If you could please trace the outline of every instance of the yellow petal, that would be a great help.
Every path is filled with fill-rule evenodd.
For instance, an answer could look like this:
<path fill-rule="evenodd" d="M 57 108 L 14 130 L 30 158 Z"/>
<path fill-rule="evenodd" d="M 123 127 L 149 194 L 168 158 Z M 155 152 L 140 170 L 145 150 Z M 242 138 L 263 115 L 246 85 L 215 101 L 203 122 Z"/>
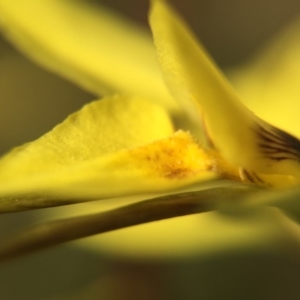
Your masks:
<path fill-rule="evenodd" d="M 154 0 L 150 17 L 151 26 L 159 59 L 166 81 L 177 100 L 186 108 L 194 120 L 201 117 L 199 112 L 203 111 L 206 128 L 213 143 L 225 158 L 231 163 L 254 172 L 295 175 L 300 176 L 299 154 L 300 142 L 255 117 L 240 101 L 234 91 L 209 58 L 189 29 L 176 13 L 162 0 Z"/>
<path fill-rule="evenodd" d="M 138 94 L 162 102 L 169 107 L 175 107 L 174 103 L 168 94 L 162 81 L 151 40 L 146 32 L 119 16 L 99 5 L 95 6 L 88 5 L 85 1 L 37 0 L 12 1 L 0 0 L 0 22 L 4 34 L 21 50 L 37 62 L 77 83 L 98 95 L 105 93 L 117 92 L 126 92 Z"/>
<path fill-rule="evenodd" d="M 299 18 L 265 44 L 255 57 L 250 59 L 247 63 L 233 70 L 229 74 L 231 80 L 241 96 L 257 114 L 269 122 L 276 125 L 285 130 L 300 137 L 300 126 L 299 117 L 300 103 L 299 99 L 300 93 L 300 86 L 299 82 L 300 74 L 300 23 Z"/>
<path fill-rule="evenodd" d="M 3 210 L 10 205 L 19 205 L 23 200 L 25 204 L 33 199 L 37 203 L 31 203 L 27 206 L 44 206 L 47 199 L 59 199 L 71 202 L 77 199 L 86 200 L 121 196 L 139 193 L 154 193 L 177 188 L 203 178 L 202 172 L 208 170 L 206 155 L 187 133 L 180 132 L 172 136 L 173 132 L 172 124 L 164 110 L 155 104 L 134 98 L 116 97 L 91 103 L 78 112 L 70 116 L 66 121 L 38 140 L 15 149 L 0 160 L 0 179 L 1 183 L 0 192 Z"/>

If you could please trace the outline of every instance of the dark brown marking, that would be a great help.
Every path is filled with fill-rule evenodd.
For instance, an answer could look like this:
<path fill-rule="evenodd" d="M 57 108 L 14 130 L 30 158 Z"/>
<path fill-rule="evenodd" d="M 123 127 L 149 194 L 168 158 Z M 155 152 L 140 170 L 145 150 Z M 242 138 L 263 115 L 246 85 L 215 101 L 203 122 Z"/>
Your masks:
<path fill-rule="evenodd" d="M 256 124 L 257 126 L 255 131 L 259 138 L 259 146 L 264 154 L 269 158 L 273 160 L 279 161 L 286 160 L 291 160 L 300 161 L 300 140 L 286 132 L 268 124 L 262 121 Z"/>

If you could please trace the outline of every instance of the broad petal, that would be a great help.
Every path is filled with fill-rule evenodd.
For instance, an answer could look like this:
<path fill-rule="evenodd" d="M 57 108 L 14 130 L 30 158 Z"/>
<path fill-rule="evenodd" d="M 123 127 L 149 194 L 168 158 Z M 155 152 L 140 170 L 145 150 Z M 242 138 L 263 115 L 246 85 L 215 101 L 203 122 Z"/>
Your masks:
<path fill-rule="evenodd" d="M 300 137 L 300 126 L 299 117 L 300 103 L 299 99 L 300 93 L 300 87 L 299 83 L 300 73 L 300 21 L 297 19 L 281 32 L 276 35 L 262 47 L 256 55 L 245 64 L 240 66 L 229 72 L 230 79 L 239 93 L 251 108 L 260 116 L 269 122 L 278 126 L 291 133 Z"/>
<path fill-rule="evenodd" d="M 269 125 L 255 117 L 239 100 L 233 89 L 223 77 L 204 51 L 188 28 L 176 13 L 162 0 L 154 0 L 150 17 L 151 26 L 159 59 L 166 81 L 177 100 L 185 106 L 190 114 L 194 119 L 199 118 L 202 110 L 207 131 L 214 145 L 229 162 L 236 165 L 254 172 L 295 175 L 300 176 L 299 156 L 300 142 L 287 134 Z"/>
<path fill-rule="evenodd" d="M 134 24 L 101 6 L 91 6 L 84 1 L 48 0 L 42 1 L 36 0 L 12 1 L 0 0 L 0 23 L 4 34 L 22 51 L 37 62 L 53 71 L 62 75 L 98 95 L 119 92 L 132 92 L 163 103 L 167 106 L 174 108 L 175 104 L 169 95 L 162 81 L 155 55 L 154 48 L 148 34 Z"/>
<path fill-rule="evenodd" d="M 1 198 L 0 207 L 2 211 L 21 209 L 25 207 L 41 207 L 94 199 L 108 198 L 140 193 L 154 193 L 177 188 L 206 176 L 200 173 L 208 169 L 206 155 L 197 145 L 187 133 L 179 132 L 172 136 L 173 128 L 168 116 L 162 108 L 152 103 L 134 98 L 117 96 L 112 98 L 94 102 L 86 106 L 80 111 L 70 116 L 67 120 L 39 139 L 15 149 L 0 160 L 0 178 L 1 182 L 0 193 Z"/>

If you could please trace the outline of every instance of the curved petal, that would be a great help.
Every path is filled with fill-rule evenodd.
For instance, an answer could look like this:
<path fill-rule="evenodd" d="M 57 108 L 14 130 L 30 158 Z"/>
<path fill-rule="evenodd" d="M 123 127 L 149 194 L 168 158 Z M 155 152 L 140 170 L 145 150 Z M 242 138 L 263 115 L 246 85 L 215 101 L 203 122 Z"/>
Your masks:
<path fill-rule="evenodd" d="M 0 23 L 4 34 L 21 50 L 37 62 L 77 83 L 90 91 L 99 95 L 118 92 L 126 92 L 138 94 L 163 103 L 169 107 L 176 107 L 174 103 L 166 90 L 161 78 L 152 43 L 147 33 L 134 24 L 101 6 L 93 6 L 82 1 L 52 0 L 41 1 L 37 0 L 12 1 L 0 0 Z"/>
<path fill-rule="evenodd" d="M 299 82 L 300 74 L 300 22 L 298 18 L 284 30 L 271 39 L 257 54 L 254 58 L 250 59 L 246 64 L 234 69 L 229 72 L 230 79 L 240 94 L 256 113 L 268 121 L 300 137 L 300 126 L 299 117 L 300 103 L 299 99 L 300 95 L 300 86 Z"/>
<path fill-rule="evenodd" d="M 167 82 L 176 99 L 183 104 L 194 119 L 199 118 L 202 109 L 207 131 L 214 145 L 229 162 L 255 172 L 293 175 L 300 176 L 300 167 L 299 163 L 300 151 L 300 141 L 256 118 L 239 100 L 233 89 L 223 77 L 204 51 L 188 28 L 176 13 L 162 0 L 154 0 L 150 17 L 151 26 L 160 63 Z"/>
<path fill-rule="evenodd" d="M 162 108 L 152 103 L 134 98 L 117 96 L 112 98 L 94 102 L 86 106 L 80 111 L 70 116 L 66 121 L 38 140 L 15 149 L 1 159 L 0 164 L 0 194 L 1 198 L 0 207 L 4 210 L 16 206 L 46 206 L 47 200 L 54 200 L 49 205 L 55 205 L 75 202 L 79 199 L 84 200 L 107 198 L 140 193 L 153 193 L 176 188 L 206 177 L 206 173 L 197 174 L 208 170 L 206 155 L 197 145 L 187 133 L 181 132 L 173 135 L 173 128 L 168 116 Z M 55 203 L 55 200 L 63 201 Z"/>

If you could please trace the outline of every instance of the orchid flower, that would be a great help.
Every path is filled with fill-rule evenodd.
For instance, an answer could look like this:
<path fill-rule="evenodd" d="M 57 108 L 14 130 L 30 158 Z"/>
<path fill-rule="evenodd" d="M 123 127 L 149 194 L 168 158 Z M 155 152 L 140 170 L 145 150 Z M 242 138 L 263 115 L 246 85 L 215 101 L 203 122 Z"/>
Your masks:
<path fill-rule="evenodd" d="M 0 159 L 0 210 L 4 212 L 63 205 L 107 198 L 112 203 L 122 197 L 145 199 L 159 198 L 136 204 L 118 212 L 112 211 L 110 216 L 123 220 L 121 225 L 111 224 L 105 230 L 111 230 L 150 221 L 199 212 L 204 212 L 222 208 L 222 202 L 237 205 L 238 200 L 255 206 L 274 205 L 286 196 L 284 189 L 277 192 L 276 188 L 297 186 L 300 175 L 300 141 L 285 131 L 271 125 L 251 112 L 241 101 L 233 88 L 217 68 L 180 16 L 163 0 L 152 0 L 150 22 L 155 48 L 147 34 L 103 8 L 96 10 L 80 1 L 67 1 L 45 0 L 8 1 L 0 0 L 0 23 L 7 38 L 36 62 L 76 83 L 101 97 L 70 116 L 61 124 L 37 140 L 12 150 Z M 98 215 L 88 216 L 51 224 L 53 232 L 69 229 L 68 240 L 105 231 L 95 225 Z M 65 224 L 73 224 L 77 228 L 89 223 L 88 229 L 80 236 L 73 235 L 72 230 Z M 153 202 L 160 207 L 149 217 L 137 221 L 131 212 L 151 214 Z M 228 188 L 206 189 L 211 185 L 217 186 L 222 184 L 221 179 L 230 179 L 226 183 Z M 277 211 L 269 213 L 268 218 L 279 220 L 275 229 L 282 223 Z M 17 241 L 22 247 L 30 242 L 21 236 Z M 190 206 L 185 210 L 181 205 L 179 211 L 176 201 Z M 51 240 L 51 236 L 43 234 L 43 243 Z M 181 219 L 176 219 L 178 226 L 182 226 Z M 240 240 L 241 232 L 234 237 Z M 11 254 L 13 247 L 5 252 Z M 251 194 L 258 193 L 254 200 Z M 258 225 L 255 232 L 262 230 Z M 33 14 L 29 19 L 28 10 Z M 183 193 L 189 189 L 194 192 Z"/>

